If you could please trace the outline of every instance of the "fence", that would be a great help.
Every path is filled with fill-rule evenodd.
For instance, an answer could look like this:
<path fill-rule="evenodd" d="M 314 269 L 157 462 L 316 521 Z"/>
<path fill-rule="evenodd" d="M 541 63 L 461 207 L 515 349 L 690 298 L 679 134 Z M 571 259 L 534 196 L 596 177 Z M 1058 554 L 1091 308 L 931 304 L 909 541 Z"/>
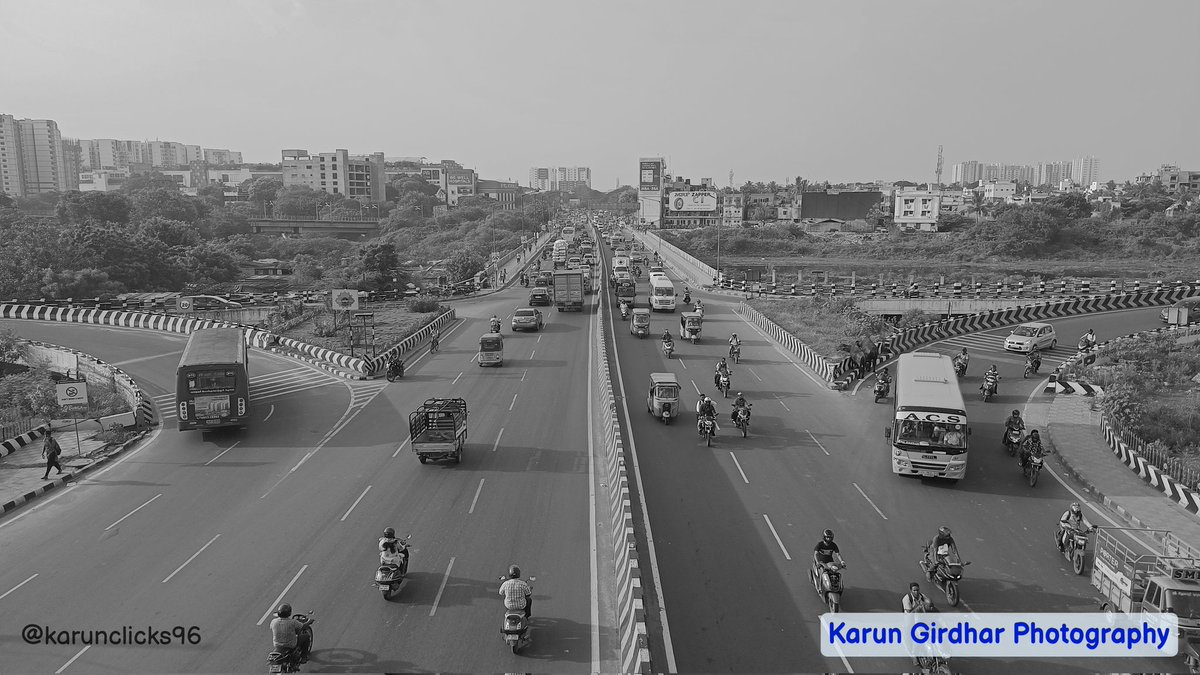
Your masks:
<path fill-rule="evenodd" d="M 1182 485 L 1194 491 L 1200 490 L 1200 471 L 1185 465 L 1180 457 L 1172 455 L 1170 448 L 1163 444 L 1148 442 L 1139 437 L 1135 432 L 1125 428 L 1114 418 L 1107 413 L 1101 413 L 1101 427 L 1121 442 L 1131 451 L 1137 454 Z"/>
<path fill-rule="evenodd" d="M 0 425 L 0 440 L 11 439 L 27 433 L 33 429 L 34 424 L 34 420 L 25 418 L 1 422 Z"/>

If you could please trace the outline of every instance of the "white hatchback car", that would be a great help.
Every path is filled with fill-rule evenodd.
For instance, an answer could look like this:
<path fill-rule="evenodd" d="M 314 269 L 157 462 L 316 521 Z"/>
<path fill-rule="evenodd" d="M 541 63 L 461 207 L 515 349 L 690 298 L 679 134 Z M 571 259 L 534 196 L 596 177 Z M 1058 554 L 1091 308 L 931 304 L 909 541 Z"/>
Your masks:
<path fill-rule="evenodd" d="M 1026 353 L 1032 351 L 1035 347 L 1040 350 L 1051 349 L 1057 345 L 1057 339 L 1054 327 L 1048 323 L 1025 323 L 1015 328 L 1005 340 L 1004 346 L 1005 350 Z"/>

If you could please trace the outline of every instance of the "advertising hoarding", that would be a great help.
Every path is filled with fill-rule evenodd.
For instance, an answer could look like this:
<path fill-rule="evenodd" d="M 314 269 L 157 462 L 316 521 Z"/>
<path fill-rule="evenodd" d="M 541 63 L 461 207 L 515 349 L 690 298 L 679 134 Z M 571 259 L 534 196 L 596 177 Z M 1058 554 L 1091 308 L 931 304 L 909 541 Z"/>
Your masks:
<path fill-rule="evenodd" d="M 715 191 L 692 191 L 690 192 L 670 192 L 668 198 L 668 207 L 674 212 L 715 212 L 718 207 L 718 197 Z"/>
<path fill-rule="evenodd" d="M 447 183 L 450 185 L 473 185 L 473 176 L 471 172 L 448 172 L 447 179 Z"/>
<path fill-rule="evenodd" d="M 661 158 L 655 159 L 642 159 L 639 163 L 639 190 L 643 192 L 657 192 L 661 190 L 661 185 L 663 162 Z"/>

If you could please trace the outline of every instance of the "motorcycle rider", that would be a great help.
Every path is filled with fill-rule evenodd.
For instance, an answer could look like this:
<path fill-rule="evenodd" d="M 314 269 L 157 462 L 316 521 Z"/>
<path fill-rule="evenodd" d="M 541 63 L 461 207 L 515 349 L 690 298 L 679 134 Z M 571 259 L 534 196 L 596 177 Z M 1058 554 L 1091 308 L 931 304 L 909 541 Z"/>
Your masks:
<path fill-rule="evenodd" d="M 1023 419 L 1020 414 L 1019 410 L 1014 409 L 1009 417 L 1005 421 L 1002 433 L 1002 444 L 1006 444 L 1009 430 L 1014 429 L 1023 433 L 1026 427 Z"/>
<path fill-rule="evenodd" d="M 490 320 L 490 326 L 493 332 L 500 332 L 500 321 L 497 316 L 493 314 Z"/>
<path fill-rule="evenodd" d="M 380 552 L 380 565 L 394 565 L 398 567 L 402 576 L 407 573 L 407 554 L 397 540 L 391 540 L 382 544 L 383 548 Z"/>
<path fill-rule="evenodd" d="M 302 664 L 307 663 L 311 644 L 311 636 L 303 629 L 304 625 L 292 617 L 292 609 L 289 603 L 284 603 L 279 606 L 275 617 L 270 624 L 274 651 L 280 652 L 286 656 L 295 650 L 298 663 Z"/>
<path fill-rule="evenodd" d="M 1089 329 L 1085 334 L 1080 337 L 1079 344 L 1080 348 L 1084 350 L 1088 350 L 1092 349 L 1096 346 L 1097 340 L 1094 329 Z"/>
<path fill-rule="evenodd" d="M 813 558 L 814 563 L 813 567 L 814 573 L 818 579 L 825 566 L 830 563 L 835 563 L 844 566 L 844 562 L 840 555 L 840 550 L 838 546 L 834 541 L 834 532 L 830 529 L 825 529 L 823 533 L 822 538 L 814 547 Z"/>
<path fill-rule="evenodd" d="M 518 566 L 513 565 L 509 567 L 508 579 L 500 586 L 499 594 L 504 596 L 504 603 L 506 610 L 524 610 L 526 621 L 531 617 L 532 597 L 532 588 L 521 578 L 521 572 Z"/>
<path fill-rule="evenodd" d="M 992 364 L 984 376 L 984 381 L 980 387 L 980 391 L 984 391 L 986 387 L 991 387 L 991 393 L 994 395 L 998 395 L 998 383 L 1000 378 L 996 364 Z"/>
<path fill-rule="evenodd" d="M 1094 527 L 1086 518 L 1082 513 L 1079 502 L 1073 502 L 1060 518 L 1060 534 L 1058 543 L 1060 551 L 1065 551 L 1067 538 L 1075 532 L 1085 532 L 1090 531 Z"/>
<path fill-rule="evenodd" d="M 740 391 L 738 393 L 735 399 L 731 413 L 731 419 L 736 425 L 738 410 L 741 408 L 746 410 L 747 416 L 749 415 L 749 410 L 748 401 Z"/>
<path fill-rule="evenodd" d="M 1039 349 L 1035 346 L 1031 350 L 1027 356 L 1027 360 L 1026 365 L 1031 371 L 1036 373 L 1040 369 L 1041 361 L 1041 354 Z"/>
<path fill-rule="evenodd" d="M 398 541 L 394 527 L 386 527 L 378 542 L 378 549 L 381 553 L 385 550 L 385 546 L 389 544 L 394 548 L 398 545 Z"/>
<path fill-rule="evenodd" d="M 665 329 L 663 334 L 661 340 L 664 346 L 671 344 L 673 344 L 673 338 L 669 330 L 670 329 Z"/>
<path fill-rule="evenodd" d="M 397 354 L 396 354 L 391 357 L 388 366 L 388 370 L 397 372 L 398 376 L 403 377 L 405 369 L 405 364 L 404 359 Z"/>
<path fill-rule="evenodd" d="M 957 560 L 960 556 L 955 542 L 948 527 L 944 526 L 939 528 L 937 535 L 931 541 L 925 552 L 925 559 L 930 575 L 936 567 L 937 563 L 946 558 Z"/>
<path fill-rule="evenodd" d="M 440 331 L 436 331 L 431 340 L 430 347 L 431 352 L 437 352 L 440 346 Z"/>
<path fill-rule="evenodd" d="M 729 353 L 731 358 L 733 356 L 734 352 L 740 350 L 741 341 L 736 332 L 730 334 L 731 335 L 728 341 L 730 348 Z"/>
<path fill-rule="evenodd" d="M 703 433 L 702 424 L 705 418 L 711 418 L 715 421 L 716 414 L 715 405 L 708 396 L 704 396 L 697 404 L 697 429 L 698 433 Z M 715 435 L 715 423 L 712 434 Z"/>
<path fill-rule="evenodd" d="M 1029 435 L 1022 443 L 1018 462 L 1022 470 L 1031 457 L 1035 455 L 1041 458 L 1045 453 L 1045 449 L 1041 441 L 1038 430 L 1031 430 Z"/>
<path fill-rule="evenodd" d="M 727 362 L 725 357 L 721 357 L 714 370 L 714 387 L 718 387 L 720 382 L 720 377 L 722 374 L 729 376 L 730 374 Z"/>
<path fill-rule="evenodd" d="M 966 367 L 969 363 L 969 355 L 966 348 L 964 346 L 960 353 L 956 355 L 953 360 L 956 367 L 961 367 L 965 376 Z"/>
<path fill-rule="evenodd" d="M 877 385 L 883 385 L 885 391 L 890 391 L 890 387 L 892 380 L 890 375 L 889 368 L 885 366 L 881 372 L 877 373 Z"/>

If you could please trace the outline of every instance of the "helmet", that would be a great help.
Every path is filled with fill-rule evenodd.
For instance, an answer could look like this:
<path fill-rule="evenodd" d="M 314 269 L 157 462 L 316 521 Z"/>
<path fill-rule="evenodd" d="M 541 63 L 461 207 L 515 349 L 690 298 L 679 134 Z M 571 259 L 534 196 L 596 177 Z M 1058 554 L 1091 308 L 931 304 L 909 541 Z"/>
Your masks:
<path fill-rule="evenodd" d="M 383 532 L 383 536 L 390 539 L 395 538 L 396 534 L 393 527 L 387 527 Z"/>
<path fill-rule="evenodd" d="M 291 616 L 292 610 L 291 606 L 287 603 L 281 604 L 277 610 L 277 615 L 281 618 L 287 618 Z"/>
<path fill-rule="evenodd" d="M 825 529 L 823 533 L 823 539 L 828 540 L 834 540 L 834 532 L 830 529 Z"/>
<path fill-rule="evenodd" d="M 726 362 L 726 358 L 725 357 L 721 357 L 720 361 L 722 362 L 720 363 L 724 363 Z"/>
<path fill-rule="evenodd" d="M 967 348 L 965 347 L 963 347 L 961 351 L 962 354 L 966 354 L 967 352 Z"/>
<path fill-rule="evenodd" d="M 1077 502 L 1073 502 L 1070 506 L 1070 510 L 1075 513 L 1079 513 L 1080 511 L 1080 504 Z"/>
<path fill-rule="evenodd" d="M 945 526 L 941 526 L 938 531 L 939 536 L 950 536 L 951 532 L 949 528 Z"/>
<path fill-rule="evenodd" d="M 514 579 L 521 577 L 521 571 L 519 567 L 515 565 L 511 565 L 509 569 L 509 577 Z"/>
<path fill-rule="evenodd" d="M 737 337 L 737 333 L 736 332 L 732 332 L 734 333 L 731 333 L 731 337 Z"/>
<path fill-rule="evenodd" d="M 1035 429 L 1030 432 L 1030 436 L 1033 437 L 1037 437 L 1039 436 L 1039 432 Z"/>
<path fill-rule="evenodd" d="M 919 591 L 920 587 L 919 583 L 915 582 L 910 582 L 909 586 L 910 590 L 915 590 Z"/>
<path fill-rule="evenodd" d="M 707 396 L 705 396 L 704 399 L 705 402 L 711 402 L 711 398 Z"/>
<path fill-rule="evenodd" d="M 737 397 L 741 397 L 744 395 L 740 392 L 738 392 Z"/>
<path fill-rule="evenodd" d="M 1012 416 L 1015 417 L 1020 417 L 1020 411 L 1015 409 L 1012 412 Z"/>

